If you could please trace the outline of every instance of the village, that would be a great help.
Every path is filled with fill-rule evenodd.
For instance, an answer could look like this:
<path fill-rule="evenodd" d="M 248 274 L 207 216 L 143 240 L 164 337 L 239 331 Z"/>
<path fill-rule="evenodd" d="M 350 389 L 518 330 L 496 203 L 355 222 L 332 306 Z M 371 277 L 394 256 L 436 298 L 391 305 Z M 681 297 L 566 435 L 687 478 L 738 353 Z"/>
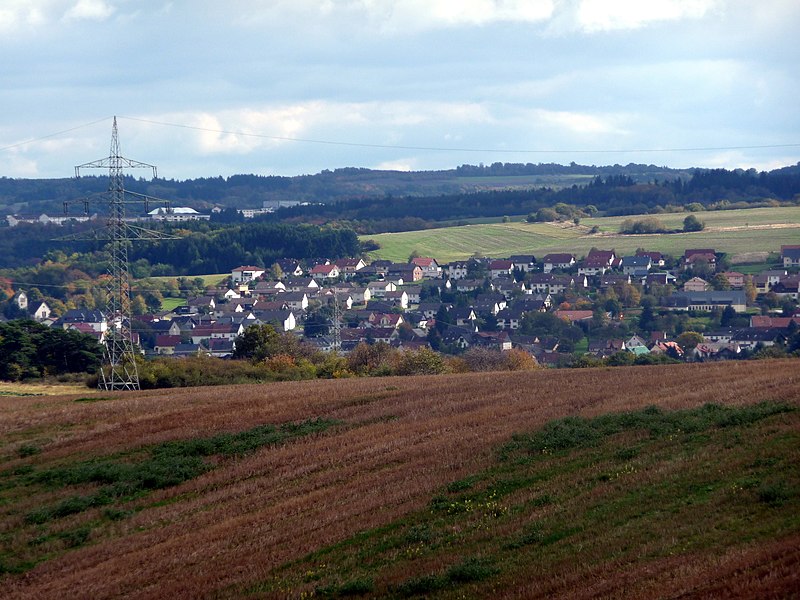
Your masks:
<path fill-rule="evenodd" d="M 644 250 L 622 257 L 613 250 L 594 249 L 580 259 L 573 254 L 517 255 L 501 258 L 477 257 L 441 265 L 434 257 L 411 256 L 406 263 L 356 258 L 308 261 L 283 259 L 270 266 L 245 265 L 234 268 L 223 283 L 171 310 L 136 316 L 131 328 L 143 354 L 168 358 L 200 354 L 228 359 L 233 355 L 238 337 L 251 325 L 270 324 L 278 331 L 296 335 L 319 350 L 346 354 L 359 344 L 382 342 L 401 349 L 429 348 L 454 355 L 475 347 L 504 351 L 517 347 L 531 354 L 542 366 L 567 366 L 580 357 L 665 355 L 675 359 L 699 361 L 740 358 L 773 346 L 784 347 L 800 323 L 800 309 L 796 308 L 800 289 L 800 244 L 780 247 L 780 268 L 766 264 L 760 272 L 748 276 L 731 268 L 725 257 L 711 248 L 686 249 L 678 258 Z M 11 299 L 21 311 L 43 324 L 93 335 L 102 343 L 110 324 L 101 310 L 71 309 L 57 317 L 44 301 L 31 304 L 22 290 Z"/>

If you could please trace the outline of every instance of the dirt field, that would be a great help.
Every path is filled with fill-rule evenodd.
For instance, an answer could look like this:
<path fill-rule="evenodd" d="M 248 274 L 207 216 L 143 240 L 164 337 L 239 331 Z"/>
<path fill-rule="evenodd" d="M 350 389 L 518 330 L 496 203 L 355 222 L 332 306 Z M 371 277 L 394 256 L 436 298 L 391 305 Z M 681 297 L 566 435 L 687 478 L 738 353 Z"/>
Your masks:
<path fill-rule="evenodd" d="M 0 469 L 7 474 L 25 468 L 41 469 L 98 456 L 134 452 L 147 445 L 241 430 L 265 423 L 277 424 L 321 417 L 341 423 L 329 431 L 227 461 L 198 477 L 128 502 L 126 518 L 105 522 L 99 507 L 66 517 L 54 528 L 94 527 L 83 544 L 54 554 L 25 573 L 0 575 L 0 596 L 7 598 L 183 598 L 203 596 L 238 596 L 254 582 L 269 580 L 280 566 L 371 528 L 380 527 L 425 507 L 437 489 L 491 465 L 498 447 L 515 434 L 568 415 L 592 416 L 656 405 L 670 409 L 693 408 L 709 401 L 734 406 L 777 400 L 800 406 L 800 369 L 797 361 L 751 361 L 738 363 L 649 367 L 344 380 L 129 393 L 75 402 L 80 396 L 0 397 Z M 773 589 L 780 598 L 797 582 L 798 530 L 784 532 L 769 544 L 707 549 L 696 554 L 638 565 L 620 579 L 622 565 L 612 561 L 591 570 L 591 587 L 575 580 L 568 569 L 553 575 L 562 585 L 549 588 L 553 596 L 677 597 L 750 595 L 757 580 L 741 574 L 759 572 L 764 589 Z M 25 511 L 37 502 L 53 502 L 60 492 L 50 490 L 24 502 L 12 493 L 1 514 L 5 542 L 23 528 Z M 526 587 L 531 582 L 511 581 L 498 596 L 525 597 L 543 593 Z M 658 589 L 625 588 L 627 578 L 658 581 Z M 262 596 L 289 597 L 294 593 L 272 590 Z M 36 453 L 21 450 L 35 444 Z"/>

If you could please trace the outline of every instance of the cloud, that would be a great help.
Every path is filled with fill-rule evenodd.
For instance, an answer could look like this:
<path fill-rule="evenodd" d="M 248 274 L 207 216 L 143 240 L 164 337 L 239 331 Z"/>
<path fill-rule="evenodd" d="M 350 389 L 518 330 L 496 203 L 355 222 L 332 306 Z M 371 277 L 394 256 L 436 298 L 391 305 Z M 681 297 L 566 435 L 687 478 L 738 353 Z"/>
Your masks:
<path fill-rule="evenodd" d="M 535 110 L 534 115 L 537 121 L 544 125 L 550 125 L 570 133 L 585 135 L 611 134 L 618 135 L 625 135 L 630 133 L 619 125 L 624 118 L 613 115 L 598 115 L 586 113 L 563 111 Z"/>
<path fill-rule="evenodd" d="M 65 12 L 64 17 L 67 20 L 82 20 L 101 21 L 105 20 L 114 13 L 115 8 L 104 0 L 79 0 Z"/>
<path fill-rule="evenodd" d="M 587 33 L 625 29 L 638 29 L 655 22 L 702 18 L 719 5 L 719 0 L 580 0 L 575 15 L 578 28 Z"/>
<path fill-rule="evenodd" d="M 35 27 L 45 22 L 46 8 L 42 3 L 34 3 L 24 0 L 4 0 L 0 6 L 0 33 L 7 34 L 13 34 L 21 27 Z"/>
<path fill-rule="evenodd" d="M 315 25 L 335 21 L 346 27 L 364 31 L 399 34 L 454 27 L 487 25 L 493 23 L 531 23 L 549 19 L 554 10 L 554 0 L 394 0 L 390 2 L 377 0 L 237 0 L 234 14 L 240 15 L 237 19 L 241 24 L 260 25 L 279 22 L 308 25 Z"/>
<path fill-rule="evenodd" d="M 413 159 L 397 159 L 399 160 L 385 161 L 380 163 L 372 167 L 377 170 L 396 171 L 410 172 L 416 169 L 415 165 L 417 161 Z"/>

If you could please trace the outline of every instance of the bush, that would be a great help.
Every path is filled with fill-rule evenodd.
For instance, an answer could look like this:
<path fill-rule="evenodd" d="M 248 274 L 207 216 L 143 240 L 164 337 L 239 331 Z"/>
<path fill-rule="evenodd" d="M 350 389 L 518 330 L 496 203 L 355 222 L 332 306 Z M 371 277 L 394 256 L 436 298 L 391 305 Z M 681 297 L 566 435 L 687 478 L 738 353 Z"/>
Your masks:
<path fill-rule="evenodd" d="M 684 219 L 683 224 L 683 232 L 694 232 L 701 231 L 705 228 L 705 224 L 696 217 L 695 215 L 691 214 Z"/>
<path fill-rule="evenodd" d="M 620 233 L 627 234 L 639 234 L 666 233 L 669 231 L 661 221 L 654 217 L 647 217 L 640 219 L 625 219 L 620 226 Z"/>

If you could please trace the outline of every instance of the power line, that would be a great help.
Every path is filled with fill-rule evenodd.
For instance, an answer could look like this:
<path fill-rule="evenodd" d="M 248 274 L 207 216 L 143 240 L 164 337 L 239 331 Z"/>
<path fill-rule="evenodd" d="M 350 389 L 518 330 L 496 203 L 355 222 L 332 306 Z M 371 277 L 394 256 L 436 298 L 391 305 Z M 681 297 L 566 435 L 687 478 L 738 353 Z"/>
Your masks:
<path fill-rule="evenodd" d="M 720 146 L 616 149 L 609 148 L 591 149 L 582 148 L 566 149 L 547 148 L 543 149 L 512 149 L 426 146 L 420 145 L 396 145 L 307 138 L 300 138 L 222 129 L 218 129 L 125 116 L 119 116 L 118 118 L 147 124 L 212 133 L 278 141 L 361 148 L 441 152 L 519 154 L 622 154 L 719 151 L 795 148 L 800 147 L 800 143 Z M 54 137 L 102 122 L 112 117 L 105 117 L 95 121 L 21 142 L 1 147 L 0 151 L 16 148 Z"/>
<path fill-rule="evenodd" d="M 3 147 L 0 147 L 0 151 L 4 151 L 18 147 L 24 146 L 30 144 L 57 136 L 94 125 L 109 119 L 111 117 L 103 117 L 103 118 L 67 129 L 28 140 Z"/>
<path fill-rule="evenodd" d="M 118 118 L 162 126 L 186 129 L 205 132 L 282 141 L 380 149 L 392 149 L 430 151 L 443 151 L 473 153 L 493 153 L 534 154 L 554 153 L 569 154 L 583 154 L 606 153 L 612 154 L 711 151 L 757 149 L 768 149 L 800 147 L 800 143 L 755 145 L 721 146 L 673 148 L 627 149 L 509 149 L 423 146 L 378 144 L 304 138 L 296 138 L 238 131 L 217 129 L 124 116 Z"/>

